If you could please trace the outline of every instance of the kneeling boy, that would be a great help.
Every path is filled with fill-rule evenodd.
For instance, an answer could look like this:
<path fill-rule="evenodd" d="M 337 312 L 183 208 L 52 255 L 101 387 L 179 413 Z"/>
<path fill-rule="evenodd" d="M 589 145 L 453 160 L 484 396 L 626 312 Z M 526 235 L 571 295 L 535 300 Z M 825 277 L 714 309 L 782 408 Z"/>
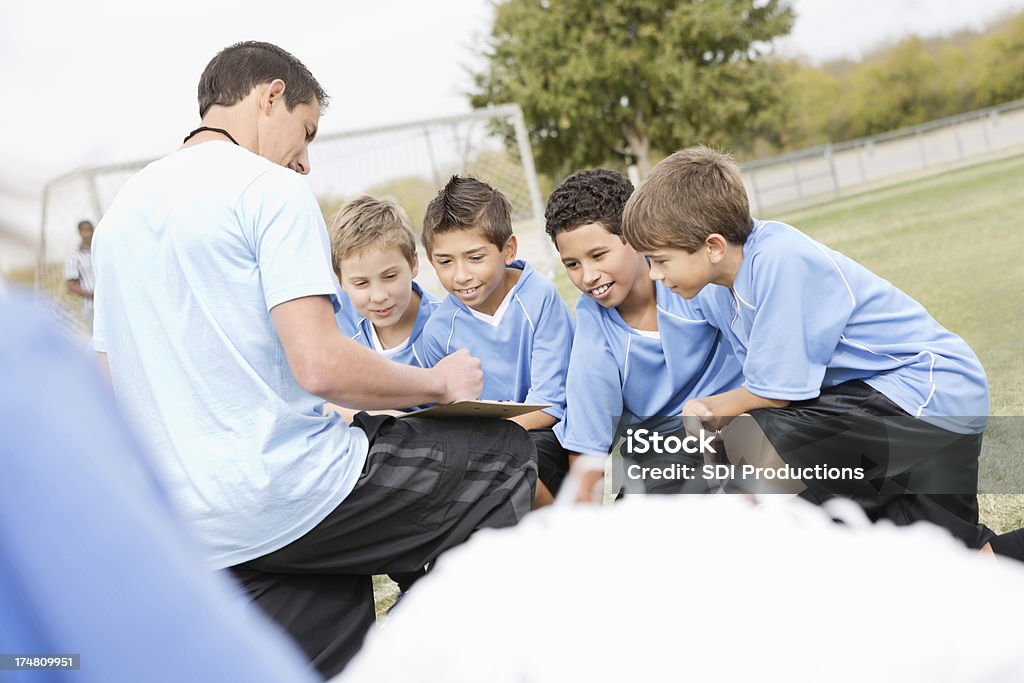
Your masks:
<path fill-rule="evenodd" d="M 406 212 L 393 201 L 363 195 L 343 206 L 328 224 L 333 265 L 345 294 L 356 314 L 348 313 L 356 331 L 351 338 L 392 360 L 417 367 L 425 367 L 420 348 L 420 336 L 428 319 L 440 302 L 421 288 L 414 278 L 418 271 L 418 259 L 411 225 Z M 344 308 L 339 315 L 346 315 Z"/>
<path fill-rule="evenodd" d="M 742 378 L 739 363 L 717 329 L 706 320 L 701 307 L 714 304 L 713 298 L 728 294 L 709 290 L 690 303 L 650 279 L 647 260 L 624 241 L 621 234 L 622 209 L 634 188 L 627 178 L 614 170 L 598 169 L 575 172 L 552 192 L 545 211 L 546 230 L 556 246 L 570 280 L 582 292 L 576 307 L 576 332 L 568 371 L 565 418 L 554 428 L 565 448 L 576 454 L 607 456 L 623 426 L 641 423 L 678 429 L 678 419 L 686 400 L 738 388 Z M 673 480 L 639 482 L 645 490 L 652 492 L 687 490 Z M 599 476 L 584 476 L 583 497 L 590 500 Z"/>
<path fill-rule="evenodd" d="M 552 283 L 516 257 L 517 243 L 511 224 L 511 204 L 499 191 L 476 179 L 454 176 L 427 208 L 421 239 L 440 280 L 449 293 L 423 331 L 423 349 L 429 366 L 462 347 L 481 360 L 485 379 L 481 399 L 552 404 L 544 410 L 511 419 L 530 431 L 538 452 L 537 506 L 549 503 L 558 490 L 568 468 L 568 456 L 551 429 L 563 417 L 565 408 L 565 381 L 574 329 L 571 313 Z"/>
<path fill-rule="evenodd" d="M 715 317 L 743 366 L 743 387 L 687 402 L 683 414 L 718 429 L 742 414 L 723 431 L 729 461 L 787 481 L 804 497 L 818 503 L 840 494 L 858 501 L 872 519 L 888 518 L 901 525 L 924 519 L 945 527 L 969 547 L 984 547 L 992 533 L 978 523 L 976 487 L 978 459 L 989 407 L 988 381 L 977 357 L 961 338 L 940 326 L 918 302 L 859 264 L 783 223 L 752 219 L 738 166 L 730 157 L 701 146 L 681 150 L 659 163 L 627 203 L 622 220 L 625 240 L 651 260 L 651 276 L 687 300 L 709 288 L 730 294 L 709 316 Z"/>

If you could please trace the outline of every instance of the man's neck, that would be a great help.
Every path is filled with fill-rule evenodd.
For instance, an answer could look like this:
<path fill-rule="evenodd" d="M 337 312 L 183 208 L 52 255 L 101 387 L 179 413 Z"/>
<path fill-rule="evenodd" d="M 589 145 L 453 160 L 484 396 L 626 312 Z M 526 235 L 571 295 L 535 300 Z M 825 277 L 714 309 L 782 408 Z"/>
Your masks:
<path fill-rule="evenodd" d="M 255 127 L 255 116 L 244 116 L 244 112 L 253 106 L 247 99 L 229 107 L 217 106 L 211 107 L 201 122 L 201 127 L 216 128 L 227 131 L 237 144 L 253 153 L 257 153 L 258 146 L 257 142 L 258 138 Z M 223 133 L 208 130 L 198 132 L 183 144 L 183 148 L 191 147 L 206 142 L 215 140 L 230 141 Z"/>

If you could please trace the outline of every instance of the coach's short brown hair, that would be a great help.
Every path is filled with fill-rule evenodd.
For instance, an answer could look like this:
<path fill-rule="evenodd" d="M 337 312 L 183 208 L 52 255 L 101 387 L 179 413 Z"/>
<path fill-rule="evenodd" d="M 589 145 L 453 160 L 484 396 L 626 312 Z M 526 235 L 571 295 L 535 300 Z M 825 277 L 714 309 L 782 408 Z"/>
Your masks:
<path fill-rule="evenodd" d="M 626 203 L 622 221 L 622 233 L 627 242 L 638 251 L 654 251 L 661 248 L 683 249 L 691 253 L 700 248 L 710 234 L 717 233 L 733 244 L 744 244 L 752 229 L 753 221 L 750 215 L 749 202 L 736 161 L 731 155 L 719 152 L 702 144 L 677 151 L 656 165 Z"/>
<path fill-rule="evenodd" d="M 429 204 L 425 214 L 421 240 L 428 254 L 432 252 L 434 234 L 458 230 L 481 229 L 489 242 L 501 250 L 512 235 L 511 204 L 503 194 L 486 183 L 473 178 L 455 175 Z"/>
<path fill-rule="evenodd" d="M 408 215 L 397 203 L 389 199 L 380 199 L 367 195 L 362 195 L 346 203 L 331 219 L 328 226 L 334 270 L 341 275 L 341 261 L 371 247 L 381 249 L 398 248 L 411 266 L 416 254 L 415 239 Z"/>
<path fill-rule="evenodd" d="M 199 114 L 202 119 L 213 105 L 232 106 L 246 97 L 255 86 L 281 79 L 285 82 L 284 101 L 289 113 L 299 104 L 311 104 L 315 99 L 322 110 L 326 108 L 329 99 L 326 93 L 304 64 L 291 54 L 274 44 L 256 41 L 245 41 L 230 46 L 220 51 L 208 64 L 201 75 L 198 87 Z"/>

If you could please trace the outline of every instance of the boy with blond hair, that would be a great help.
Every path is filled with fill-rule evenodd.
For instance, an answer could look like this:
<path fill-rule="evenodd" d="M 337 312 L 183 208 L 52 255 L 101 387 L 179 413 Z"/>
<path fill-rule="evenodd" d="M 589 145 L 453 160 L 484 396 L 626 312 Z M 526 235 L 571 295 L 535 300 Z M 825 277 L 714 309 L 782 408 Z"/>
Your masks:
<path fill-rule="evenodd" d="M 512 231 L 511 205 L 502 193 L 477 179 L 454 176 L 427 207 L 421 240 L 440 280 L 449 294 L 428 322 L 422 338 L 429 365 L 460 349 L 468 349 L 473 356 L 480 358 L 485 378 L 481 399 L 550 404 L 546 409 L 511 419 L 530 431 L 538 452 L 537 506 L 549 503 L 558 490 L 568 468 L 568 455 L 551 430 L 563 418 L 565 410 L 565 382 L 574 331 L 572 315 L 553 284 L 522 260 L 516 260 L 517 240 Z"/>
<path fill-rule="evenodd" d="M 729 294 L 719 306 L 705 311 L 723 332 L 743 366 L 743 384 L 734 390 L 698 397 L 684 405 L 684 419 L 722 431 L 729 462 L 759 477 L 773 477 L 815 503 L 840 495 L 857 501 L 873 520 L 887 518 L 901 525 L 924 519 L 944 527 L 969 547 L 983 548 L 993 534 L 978 523 L 977 484 L 978 459 L 989 407 L 988 383 L 980 361 L 964 340 L 940 326 L 918 302 L 851 259 L 781 222 L 753 220 L 737 163 L 729 156 L 700 145 L 678 151 L 657 165 L 627 203 L 622 217 L 625 240 L 650 259 L 651 277 L 687 300 L 709 288 Z"/>
<path fill-rule="evenodd" d="M 338 316 L 347 315 L 355 331 L 351 338 L 392 360 L 418 367 L 425 367 L 420 348 L 420 337 L 427 321 L 440 302 L 424 290 L 414 279 L 418 273 L 418 259 L 413 231 L 407 213 L 394 201 L 363 195 L 345 204 L 328 223 L 333 266 L 351 310 L 339 312 Z"/>
<path fill-rule="evenodd" d="M 706 299 L 728 294 L 709 291 L 691 302 L 675 296 L 662 285 L 650 280 L 648 262 L 621 237 L 622 210 L 634 187 L 620 172 L 606 169 L 580 170 L 567 178 L 552 193 L 545 209 L 546 231 L 554 243 L 570 280 L 581 292 L 576 308 L 576 330 L 567 378 L 566 415 L 554 429 L 562 444 L 573 454 L 602 457 L 593 463 L 599 467 L 584 475 L 580 498 L 591 499 L 604 468 L 600 465 L 627 424 L 678 431 L 681 412 L 686 399 L 733 389 L 741 382 L 741 370 L 730 348 L 722 340 L 721 333 L 705 319 L 702 308 L 715 303 Z M 635 483 L 650 493 L 700 489 L 684 481 L 644 479 Z M 682 460 L 675 454 L 663 464 Z M 643 465 L 655 464 L 645 456 Z"/>

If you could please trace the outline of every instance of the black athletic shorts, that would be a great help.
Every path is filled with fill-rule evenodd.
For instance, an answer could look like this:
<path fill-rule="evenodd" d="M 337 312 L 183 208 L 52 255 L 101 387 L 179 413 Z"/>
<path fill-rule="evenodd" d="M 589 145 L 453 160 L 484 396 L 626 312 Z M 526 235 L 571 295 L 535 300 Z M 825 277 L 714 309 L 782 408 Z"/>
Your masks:
<path fill-rule="evenodd" d="M 877 390 L 860 381 L 853 381 L 822 390 L 818 398 L 793 402 L 785 408 L 749 411 L 781 458 L 791 468 L 823 475 L 802 478 L 807 488 L 800 496 L 818 503 L 835 496 L 849 497 L 859 503 L 871 519 L 889 519 L 901 525 L 924 519 L 943 526 L 971 547 L 981 547 L 993 534 L 978 523 L 977 480 L 982 434 L 957 434 L 911 416 Z M 854 476 L 840 476 L 853 470 Z"/>
<path fill-rule="evenodd" d="M 551 428 L 545 429 L 530 430 L 529 434 L 537 450 L 538 468 L 538 478 L 548 489 L 552 495 L 557 495 L 569 469 L 569 453 L 560 443 Z"/>

